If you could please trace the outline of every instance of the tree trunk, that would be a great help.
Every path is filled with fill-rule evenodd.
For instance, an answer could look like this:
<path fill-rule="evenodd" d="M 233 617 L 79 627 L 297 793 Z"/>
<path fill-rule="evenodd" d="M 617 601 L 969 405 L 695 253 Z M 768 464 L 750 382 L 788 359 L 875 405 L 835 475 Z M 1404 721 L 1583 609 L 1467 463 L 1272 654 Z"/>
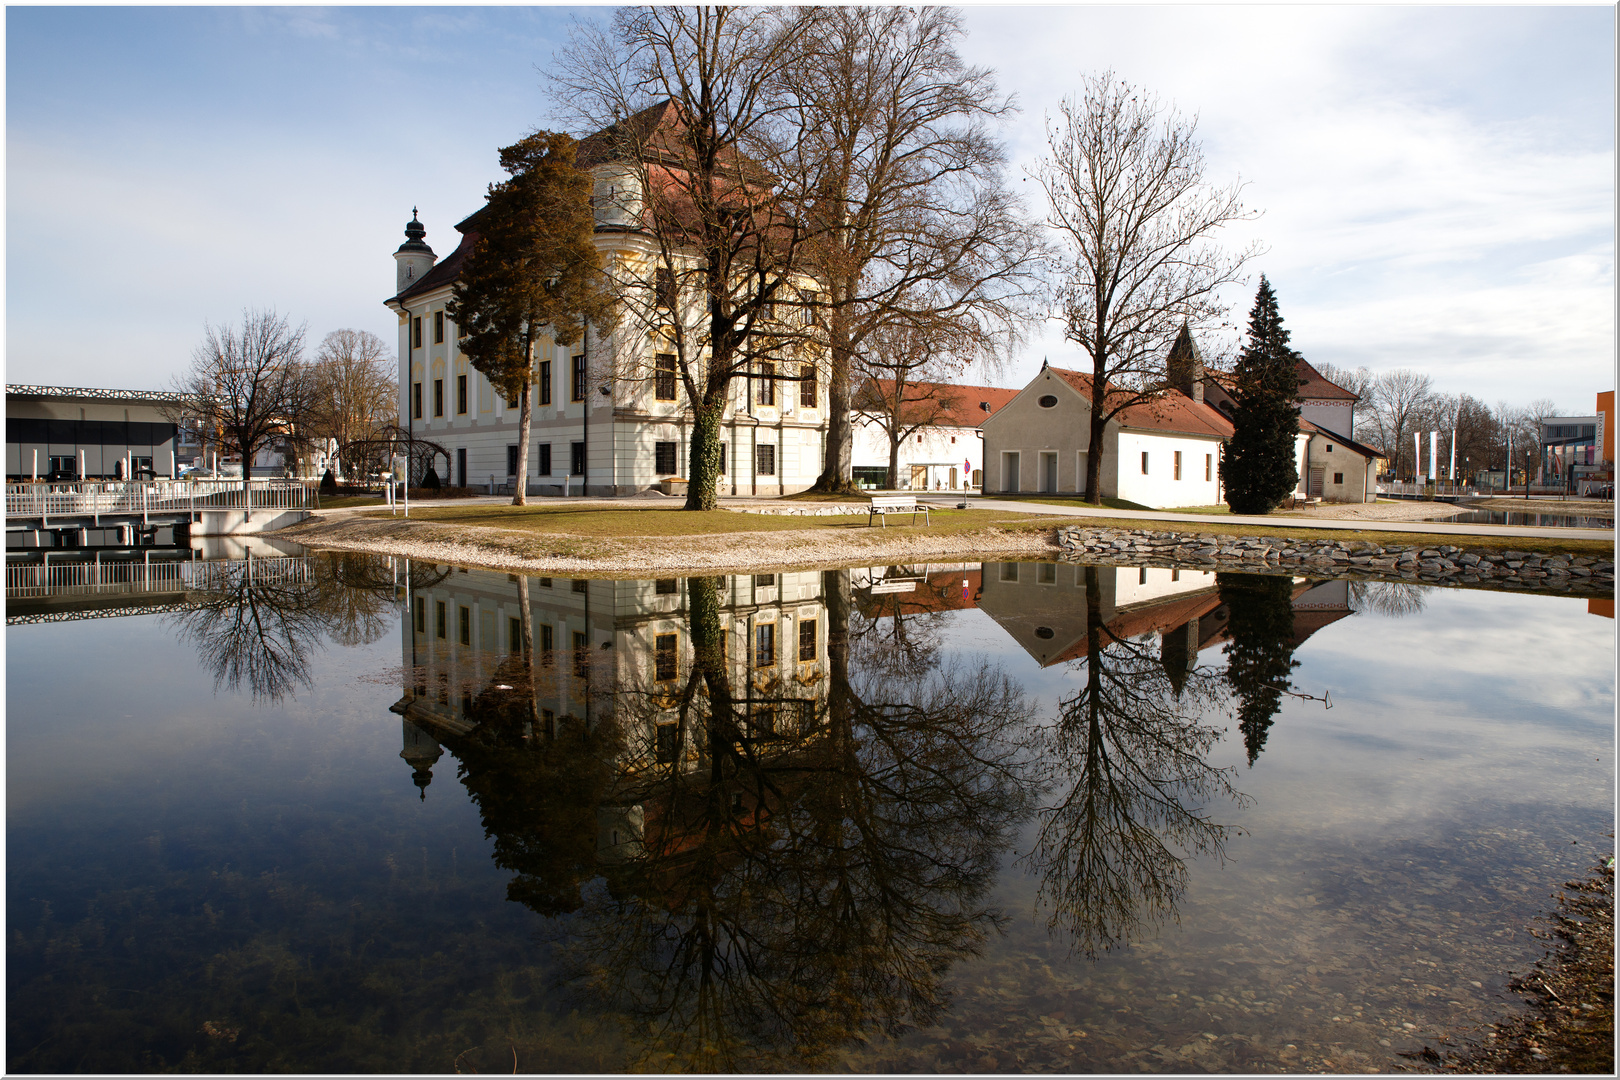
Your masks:
<path fill-rule="evenodd" d="M 1104 379 L 1099 372 L 1094 379 L 1091 407 L 1091 420 L 1088 446 L 1085 500 L 1091 505 L 1100 506 L 1102 501 L 1101 485 L 1105 428 L 1103 417 L 1103 394 L 1098 390 Z"/>
<path fill-rule="evenodd" d="M 536 662 L 533 645 L 533 620 L 530 598 L 529 580 L 527 574 L 518 574 L 518 600 L 520 611 L 521 643 L 523 667 L 526 676 L 527 696 L 532 720 L 541 716 L 539 709 L 539 690 L 535 676 Z M 545 735 L 549 736 L 554 733 L 548 730 Z"/>
<path fill-rule="evenodd" d="M 530 388 L 526 380 L 520 394 L 519 409 L 518 458 L 516 468 L 512 505 L 519 506 L 526 505 L 527 466 L 529 453 L 532 407 L 531 403 Z"/>
<path fill-rule="evenodd" d="M 721 421 L 724 408 L 724 395 L 722 390 L 719 401 L 704 401 L 694 407 L 694 422 L 689 446 L 688 491 L 684 510 L 712 510 L 716 508 L 720 466 L 721 438 Z M 731 462 L 731 468 L 739 468 L 739 462 Z"/>
<path fill-rule="evenodd" d="M 893 490 L 899 490 L 899 477 L 898 450 L 902 437 L 892 430 L 888 432 L 890 446 L 888 468 L 888 489 Z"/>
<path fill-rule="evenodd" d="M 853 494 L 856 490 L 851 480 L 853 431 L 851 419 L 851 393 L 850 376 L 852 368 L 853 348 L 849 341 L 847 327 L 840 308 L 835 306 L 829 329 L 829 347 L 830 357 L 827 416 L 828 424 L 824 447 L 824 469 L 811 490 L 822 494 Z"/>

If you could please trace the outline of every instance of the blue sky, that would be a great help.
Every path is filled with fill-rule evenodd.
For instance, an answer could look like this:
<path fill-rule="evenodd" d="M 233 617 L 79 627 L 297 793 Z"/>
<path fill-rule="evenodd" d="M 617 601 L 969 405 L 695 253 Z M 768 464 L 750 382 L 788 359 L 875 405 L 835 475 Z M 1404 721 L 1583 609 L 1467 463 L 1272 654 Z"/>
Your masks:
<path fill-rule="evenodd" d="M 7 12 L 7 381 L 162 387 L 184 366 L 207 321 L 231 321 L 245 305 L 271 305 L 308 324 L 312 342 L 339 326 L 370 329 L 393 343 L 391 253 L 414 204 L 441 256 L 454 249 L 454 222 L 477 207 L 497 171 L 496 148 L 551 120 L 544 71 L 566 44 L 571 20 L 604 18 L 608 8 L 10 8 Z M 996 69 L 1024 111 L 1005 127 L 1016 185 L 1037 195 L 1021 174 L 1044 150 L 1044 118 L 1085 72 L 1107 68 L 1197 115 L 1212 179 L 1248 181 L 1247 201 L 1265 213 L 1231 240 L 1260 239 L 1269 250 L 1253 267 L 1271 278 L 1297 347 L 1315 361 L 1427 371 L 1440 389 L 1518 403 L 1547 396 L 1569 413 L 1590 412 L 1595 392 L 1614 387 L 1614 17 L 1613 8 L 967 7 L 965 57 Z M 1054 324 L 1035 335 L 1004 370 L 969 377 L 1018 386 L 1041 364 L 1080 364 Z M 1252 297 L 1252 284 L 1229 297 L 1240 323 Z"/>

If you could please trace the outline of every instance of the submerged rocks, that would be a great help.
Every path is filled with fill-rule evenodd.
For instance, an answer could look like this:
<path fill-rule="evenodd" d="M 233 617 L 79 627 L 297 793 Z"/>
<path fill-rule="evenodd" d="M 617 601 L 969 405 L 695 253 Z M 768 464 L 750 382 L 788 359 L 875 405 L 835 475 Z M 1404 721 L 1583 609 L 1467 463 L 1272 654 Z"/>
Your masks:
<path fill-rule="evenodd" d="M 1613 561 L 1589 557 L 1484 548 L 1468 550 L 1452 545 L 1424 546 L 1288 537 L 1187 534 L 1155 530 L 1066 527 L 1058 530 L 1058 541 L 1072 559 L 1135 563 L 1194 564 L 1206 569 L 1223 565 L 1251 572 L 1290 572 L 1301 569 L 1337 576 L 1463 584 L 1489 583 L 1517 587 L 1533 584 L 1540 589 L 1609 595 L 1613 590 Z"/>

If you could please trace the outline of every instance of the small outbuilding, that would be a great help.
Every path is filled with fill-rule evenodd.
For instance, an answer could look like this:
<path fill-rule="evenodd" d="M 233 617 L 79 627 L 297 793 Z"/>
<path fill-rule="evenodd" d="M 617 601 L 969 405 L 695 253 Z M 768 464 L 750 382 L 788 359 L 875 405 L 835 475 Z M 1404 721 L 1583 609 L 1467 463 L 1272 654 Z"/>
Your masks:
<path fill-rule="evenodd" d="M 6 471 L 9 481 L 53 477 L 60 479 L 123 479 L 143 475 L 172 476 L 175 470 L 177 425 L 172 417 L 182 398 L 174 392 L 7 384 L 6 389 Z"/>

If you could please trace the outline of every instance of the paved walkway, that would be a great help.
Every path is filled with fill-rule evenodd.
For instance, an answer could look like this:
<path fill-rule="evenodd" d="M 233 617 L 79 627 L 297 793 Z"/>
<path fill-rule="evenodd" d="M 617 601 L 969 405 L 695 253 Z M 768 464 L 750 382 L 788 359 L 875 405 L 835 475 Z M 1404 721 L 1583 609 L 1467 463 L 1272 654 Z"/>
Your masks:
<path fill-rule="evenodd" d="M 1614 541 L 1614 529 L 1600 529 L 1472 524 L 1437 521 L 1420 522 L 1193 514 L 1168 511 L 1131 510 L 1053 505 L 1020 500 L 968 497 L 970 508 L 1062 517 L 1107 518 L 1193 524 L 1206 527 L 1239 524 L 1305 530 L 1403 532 L 1465 536 L 1521 537 L 1549 537 Z M 534 496 L 533 505 L 573 505 L 598 508 L 662 510 L 679 510 L 685 502 L 681 497 L 568 497 Z M 512 497 L 496 495 L 439 500 L 412 500 L 411 508 L 444 506 L 509 505 Z M 922 497 L 932 505 L 956 506 L 962 496 L 942 493 Z M 721 505 L 757 505 L 775 500 L 728 498 L 719 500 Z M 371 510 L 383 506 L 354 507 L 350 510 Z"/>

